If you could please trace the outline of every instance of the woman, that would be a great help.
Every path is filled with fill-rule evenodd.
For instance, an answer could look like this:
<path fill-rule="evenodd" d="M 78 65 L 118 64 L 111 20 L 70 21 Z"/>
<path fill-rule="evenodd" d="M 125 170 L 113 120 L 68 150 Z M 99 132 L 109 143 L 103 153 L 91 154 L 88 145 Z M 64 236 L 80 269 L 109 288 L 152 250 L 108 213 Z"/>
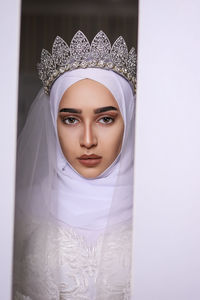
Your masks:
<path fill-rule="evenodd" d="M 52 55 L 42 52 L 42 63 L 39 70 L 47 95 L 41 89 L 32 106 L 25 126 L 19 139 L 17 167 L 15 254 L 14 279 L 14 291 L 15 299 L 47 300 L 110 299 L 130 299 L 132 219 L 134 116 L 134 107 L 135 101 L 133 88 L 124 72 L 119 70 L 120 59 L 129 67 L 134 65 L 132 53 L 125 60 L 124 41 L 114 43 L 112 49 L 105 34 L 101 31 L 94 39 L 88 52 L 88 42 L 82 33 L 78 32 L 72 40 L 69 51 L 65 42 L 58 37 L 54 43 Z M 108 68 L 108 63 L 113 63 L 112 67 Z M 94 53 L 97 61 L 94 65 Z"/>

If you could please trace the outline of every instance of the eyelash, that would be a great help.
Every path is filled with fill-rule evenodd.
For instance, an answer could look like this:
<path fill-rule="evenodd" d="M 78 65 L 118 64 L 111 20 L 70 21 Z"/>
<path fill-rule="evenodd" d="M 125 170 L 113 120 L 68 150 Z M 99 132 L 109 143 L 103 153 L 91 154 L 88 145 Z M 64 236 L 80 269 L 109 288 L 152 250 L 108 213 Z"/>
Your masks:
<path fill-rule="evenodd" d="M 113 123 L 114 123 L 115 119 L 115 118 L 108 116 L 104 116 L 102 117 L 97 120 L 100 124 L 105 125 L 109 125 Z M 71 116 L 67 117 L 66 117 L 62 119 L 62 122 L 67 125 L 71 126 L 72 124 L 72 126 L 77 124 L 80 121 L 77 118 L 73 117 L 69 117 Z M 103 120 L 104 118 L 104 122 L 99 122 L 102 120 Z M 108 122 L 106 121 L 105 121 L 107 118 Z M 66 122 L 68 121 L 70 120 L 70 122 Z"/>
<path fill-rule="evenodd" d="M 105 117 L 102 117 L 99 119 L 98 120 L 100 123 L 104 125 L 112 124 L 115 120 L 113 117 L 107 116 L 103 116 Z M 104 121 L 106 120 L 105 119 L 109 119 L 109 122 L 105 122 L 100 122 L 100 120 L 103 120 L 104 118 Z"/>
<path fill-rule="evenodd" d="M 67 120 L 71 120 L 69 119 L 73 120 L 78 121 L 76 118 L 72 117 L 66 117 L 62 119 L 63 123 L 67 125 L 75 125 L 76 123 L 71 122 L 67 123 Z"/>

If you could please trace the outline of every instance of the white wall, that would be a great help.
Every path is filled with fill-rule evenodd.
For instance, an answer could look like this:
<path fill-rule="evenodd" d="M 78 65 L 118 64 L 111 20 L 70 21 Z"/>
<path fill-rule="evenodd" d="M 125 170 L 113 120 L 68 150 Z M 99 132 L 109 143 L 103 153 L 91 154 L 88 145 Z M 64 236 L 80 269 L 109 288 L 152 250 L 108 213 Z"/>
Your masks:
<path fill-rule="evenodd" d="M 0 92 L 1 97 L 0 112 L 0 184 L 0 300 L 11 300 L 11 294 L 12 262 L 13 231 L 14 199 L 15 167 L 16 129 L 17 105 L 18 72 L 19 44 L 20 12 L 20 0 L 1 0 L 0 5 L 0 36 L 1 40 L 0 47 L 0 83 L 1 87 Z"/>
<path fill-rule="evenodd" d="M 134 220 L 134 290 L 134 300 L 200 300 L 200 294 L 200 0 L 140 0 L 139 19 L 139 58 L 137 108 L 136 135 L 135 189 L 134 197 L 135 201 Z"/>

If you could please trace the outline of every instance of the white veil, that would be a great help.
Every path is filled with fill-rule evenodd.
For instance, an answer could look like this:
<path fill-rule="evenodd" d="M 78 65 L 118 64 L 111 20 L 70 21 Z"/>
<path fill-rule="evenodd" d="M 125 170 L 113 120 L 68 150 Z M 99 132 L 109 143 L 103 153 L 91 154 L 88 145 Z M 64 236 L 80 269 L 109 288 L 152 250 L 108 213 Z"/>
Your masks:
<path fill-rule="evenodd" d="M 129 292 L 131 271 L 132 215 L 134 139 L 134 115 L 135 97 L 131 86 L 128 81 L 112 71 L 88 68 L 76 70 L 64 73 L 54 84 L 49 97 L 41 89 L 31 108 L 24 128 L 19 138 L 17 156 L 16 203 L 14 266 L 14 294 L 16 299 L 47 300 L 76 300 L 80 299 L 115 300 L 131 298 Z M 124 122 L 124 132 L 122 148 L 120 153 L 111 166 L 95 179 L 86 179 L 76 172 L 66 160 L 61 150 L 57 135 L 56 122 L 59 102 L 66 89 L 76 82 L 85 78 L 89 78 L 101 83 L 108 88 L 115 98 L 119 106 Z"/>

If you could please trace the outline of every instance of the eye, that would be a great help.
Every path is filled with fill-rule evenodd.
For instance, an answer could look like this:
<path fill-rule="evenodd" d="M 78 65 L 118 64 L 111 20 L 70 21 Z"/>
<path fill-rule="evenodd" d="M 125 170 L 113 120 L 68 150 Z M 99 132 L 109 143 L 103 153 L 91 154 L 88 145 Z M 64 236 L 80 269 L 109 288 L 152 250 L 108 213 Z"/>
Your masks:
<path fill-rule="evenodd" d="M 63 119 L 63 123 L 64 123 L 68 125 L 73 125 L 78 123 L 79 122 L 76 118 L 72 117 L 67 117 Z"/>
<path fill-rule="evenodd" d="M 101 118 L 98 120 L 99 123 L 104 124 L 110 124 L 114 122 L 114 118 L 106 116 Z"/>

